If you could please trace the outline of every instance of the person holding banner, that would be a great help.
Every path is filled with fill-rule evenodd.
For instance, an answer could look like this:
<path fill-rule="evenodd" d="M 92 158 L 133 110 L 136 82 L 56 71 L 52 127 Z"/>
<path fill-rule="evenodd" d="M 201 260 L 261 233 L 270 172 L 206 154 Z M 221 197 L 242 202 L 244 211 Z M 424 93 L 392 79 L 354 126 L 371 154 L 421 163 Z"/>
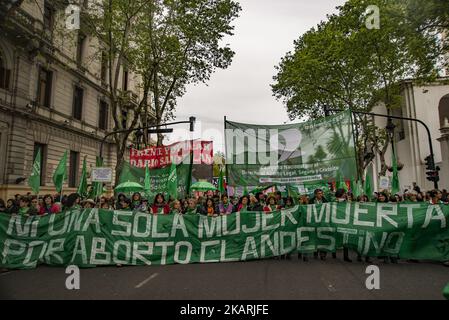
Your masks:
<path fill-rule="evenodd" d="M 151 212 L 154 214 L 165 214 L 165 215 L 170 213 L 170 207 L 166 204 L 164 195 L 162 193 L 158 193 L 155 197 L 153 207 L 152 205 Z"/>
<path fill-rule="evenodd" d="M 50 194 L 48 194 L 43 197 L 43 199 L 44 205 L 40 207 L 39 215 L 54 214 L 59 213 L 61 210 L 59 206 L 54 203 L 54 199 L 53 198 Z"/>
<path fill-rule="evenodd" d="M 214 202 L 212 198 L 207 198 L 206 203 L 204 210 L 209 217 L 215 217 L 219 215 L 217 214 Z"/>
<path fill-rule="evenodd" d="M 172 204 L 172 206 L 171 213 L 176 214 L 180 214 L 184 213 L 182 211 L 181 202 L 178 200 L 174 200 Z"/>
<path fill-rule="evenodd" d="M 256 197 L 254 195 L 250 195 L 249 211 L 256 212 L 260 212 L 264 211 L 263 207 L 262 206 L 258 201 Z"/>
<path fill-rule="evenodd" d="M 249 200 L 248 196 L 245 195 L 240 198 L 240 199 L 238 207 L 237 212 L 245 211 L 249 211 L 249 205 L 248 207 L 249 201 Z"/>
<path fill-rule="evenodd" d="M 132 200 L 131 207 L 133 210 L 139 210 L 140 206 L 141 206 L 142 202 L 141 194 L 139 192 L 135 192 L 132 196 Z"/>
<path fill-rule="evenodd" d="M 281 209 L 281 206 L 276 203 L 278 202 L 276 197 L 272 195 L 270 195 L 267 199 L 267 203 L 263 209 L 264 212 L 269 213 L 273 212 L 278 211 Z"/>

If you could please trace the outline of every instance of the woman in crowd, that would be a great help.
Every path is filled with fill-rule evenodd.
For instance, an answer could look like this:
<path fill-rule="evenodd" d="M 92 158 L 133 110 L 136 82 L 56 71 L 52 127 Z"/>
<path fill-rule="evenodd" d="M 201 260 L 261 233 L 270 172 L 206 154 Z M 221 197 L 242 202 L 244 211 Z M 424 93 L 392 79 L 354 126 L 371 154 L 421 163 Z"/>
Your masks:
<path fill-rule="evenodd" d="M 118 210 L 123 211 L 132 211 L 131 204 L 131 200 L 125 197 L 124 199 L 123 197 L 119 204 L 120 209 Z"/>
<path fill-rule="evenodd" d="M 304 194 L 300 196 L 299 203 L 301 205 L 308 205 L 310 200 L 309 201 L 309 196 L 306 194 Z"/>
<path fill-rule="evenodd" d="M 7 201 L 5 213 L 12 214 L 17 214 L 19 210 L 18 205 L 17 207 L 16 203 L 14 199 L 8 199 Z"/>
<path fill-rule="evenodd" d="M 19 198 L 19 207 L 18 214 L 23 216 L 27 216 L 29 215 L 30 205 L 30 200 L 28 197 L 24 196 L 23 196 Z"/>
<path fill-rule="evenodd" d="M 175 200 L 172 202 L 172 206 L 171 213 L 176 214 L 182 214 L 183 212 L 182 208 L 181 203 L 179 200 Z"/>
<path fill-rule="evenodd" d="M 132 201 L 131 206 L 133 210 L 140 210 L 142 202 L 141 194 L 138 192 L 137 192 L 132 195 Z"/>
<path fill-rule="evenodd" d="M 115 207 L 118 211 L 119 210 L 123 209 L 122 206 L 123 201 L 127 199 L 128 198 L 124 195 L 126 194 L 120 193 L 117 197 L 117 201 Z"/>
<path fill-rule="evenodd" d="M 82 204 L 84 209 L 91 209 L 95 208 L 96 204 L 94 200 L 90 199 L 87 199 L 82 202 Z"/>
<path fill-rule="evenodd" d="M 207 216 L 212 217 L 214 217 L 218 215 L 216 211 L 215 205 L 212 198 L 208 198 L 206 201 L 206 204 L 204 208 L 204 212 L 205 212 Z"/>
<path fill-rule="evenodd" d="M 155 197 L 153 205 L 151 208 L 151 213 L 154 214 L 169 214 L 170 212 L 170 207 L 166 204 L 164 195 L 162 193 L 158 193 Z"/>
<path fill-rule="evenodd" d="M 195 215 L 202 214 L 202 210 L 199 207 L 197 203 L 197 200 L 193 198 L 189 198 L 191 199 L 188 199 L 188 204 L 186 208 L 185 213 L 187 215 Z"/>
<path fill-rule="evenodd" d="M 382 203 L 388 203 L 389 201 L 387 194 L 384 192 L 382 192 L 378 194 L 377 201 L 375 202 Z"/>
<path fill-rule="evenodd" d="M 39 215 L 40 208 L 39 203 L 39 199 L 35 196 L 30 198 L 30 208 L 28 212 L 29 215 Z"/>
<path fill-rule="evenodd" d="M 265 194 L 263 192 L 259 192 L 256 194 L 256 198 L 261 206 L 264 207 L 266 204 Z"/>
<path fill-rule="evenodd" d="M 80 203 L 81 198 L 79 194 L 77 193 L 73 193 L 68 196 L 66 201 L 65 202 L 64 208 L 65 210 L 70 209 L 79 209 L 81 208 Z"/>
<path fill-rule="evenodd" d="M 254 195 L 250 195 L 249 201 L 250 199 L 249 207 L 249 211 L 256 212 L 263 212 L 263 208 L 259 203 L 257 199 Z"/>
<path fill-rule="evenodd" d="M 218 210 L 217 210 L 219 214 L 224 215 L 231 214 L 234 210 L 234 206 L 231 204 L 227 195 L 222 195 L 221 200 L 222 198 L 222 200 L 218 206 Z"/>
<path fill-rule="evenodd" d="M 249 211 L 249 200 L 248 196 L 245 195 L 240 198 L 239 204 L 237 210 L 237 212 L 245 211 Z"/>
<path fill-rule="evenodd" d="M 271 195 L 267 198 L 267 203 L 265 207 L 263 209 L 264 212 L 269 213 L 273 212 L 278 211 L 281 209 L 280 205 L 277 205 L 277 200 L 275 196 Z"/>
<path fill-rule="evenodd" d="M 48 194 L 43 197 L 43 206 L 40 207 L 39 215 L 54 214 L 59 213 L 60 211 L 60 207 L 54 203 L 54 199 L 53 198 L 50 194 Z"/>
<path fill-rule="evenodd" d="M 100 208 L 104 210 L 109 210 L 111 209 L 108 201 L 105 201 L 107 202 L 102 202 L 104 203 L 100 204 Z"/>
<path fill-rule="evenodd" d="M 292 197 L 287 197 L 285 201 L 285 209 L 290 209 L 294 207 L 295 205 L 294 201 Z"/>

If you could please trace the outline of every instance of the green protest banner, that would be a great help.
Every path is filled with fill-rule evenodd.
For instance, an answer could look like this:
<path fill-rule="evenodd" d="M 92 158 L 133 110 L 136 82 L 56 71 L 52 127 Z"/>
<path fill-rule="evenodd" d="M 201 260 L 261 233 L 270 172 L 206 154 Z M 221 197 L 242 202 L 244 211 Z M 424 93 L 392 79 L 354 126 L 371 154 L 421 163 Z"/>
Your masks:
<path fill-rule="evenodd" d="M 351 121 L 351 113 L 347 111 L 330 117 L 298 124 L 272 126 L 247 124 L 225 121 L 226 155 L 229 184 L 252 186 L 267 185 L 301 185 L 309 182 L 322 181 L 335 181 L 339 172 L 341 179 L 355 179 L 357 175 L 355 151 Z"/>
<path fill-rule="evenodd" d="M 169 194 L 173 194 L 172 184 L 169 183 L 170 174 L 171 170 L 171 166 L 166 166 L 168 167 L 157 169 L 150 169 L 147 173 L 147 185 L 149 182 L 150 190 L 148 195 L 150 198 L 154 197 L 157 193 L 163 193 L 167 196 Z M 128 162 L 124 161 L 122 171 L 119 179 L 120 183 L 129 181 L 132 182 L 136 182 L 142 185 L 145 185 L 146 169 L 131 166 Z M 186 188 L 191 170 L 191 164 L 180 164 L 176 165 L 176 174 L 172 173 L 172 177 L 176 177 L 177 181 L 177 192 L 179 197 L 182 198 L 187 195 L 187 190 Z M 154 199 L 148 199 L 151 201 Z"/>
<path fill-rule="evenodd" d="M 35 268 L 40 264 L 55 266 L 77 265 L 81 267 L 90 267 L 119 264 L 126 265 L 155 265 L 241 261 L 268 258 L 288 253 L 322 251 L 332 252 L 344 246 L 367 256 L 392 256 L 404 259 L 449 261 L 449 206 L 422 203 L 408 204 L 356 203 L 328 203 L 321 205 L 297 206 L 291 209 L 270 213 L 243 212 L 217 217 L 210 217 L 199 215 L 154 215 L 143 212 L 113 211 L 94 209 L 74 210 L 46 216 L 29 216 L 0 214 L 0 267 L 15 269 Z"/>

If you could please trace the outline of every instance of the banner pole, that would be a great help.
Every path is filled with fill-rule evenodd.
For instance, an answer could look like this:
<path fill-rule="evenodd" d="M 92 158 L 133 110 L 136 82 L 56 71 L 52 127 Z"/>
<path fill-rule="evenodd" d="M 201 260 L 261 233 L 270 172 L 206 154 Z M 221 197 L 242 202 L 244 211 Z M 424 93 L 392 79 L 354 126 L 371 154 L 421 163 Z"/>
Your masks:
<path fill-rule="evenodd" d="M 225 150 L 224 158 L 225 166 L 225 171 L 226 181 L 226 185 L 228 185 L 230 181 L 229 179 L 228 172 L 227 152 L 227 146 L 226 129 L 227 118 L 228 117 L 224 116 L 224 132 Z M 227 193 L 227 190 L 226 191 Z"/>
<path fill-rule="evenodd" d="M 352 129 L 352 136 L 354 145 L 354 149 L 356 153 L 355 155 L 356 157 L 356 181 L 360 180 L 359 179 L 359 167 L 358 158 L 359 160 L 358 153 L 358 145 L 355 143 L 358 143 L 358 137 L 356 137 L 355 133 L 355 129 L 354 125 L 353 116 L 355 117 L 355 113 L 352 112 L 352 110 L 350 110 L 350 118 Z"/>

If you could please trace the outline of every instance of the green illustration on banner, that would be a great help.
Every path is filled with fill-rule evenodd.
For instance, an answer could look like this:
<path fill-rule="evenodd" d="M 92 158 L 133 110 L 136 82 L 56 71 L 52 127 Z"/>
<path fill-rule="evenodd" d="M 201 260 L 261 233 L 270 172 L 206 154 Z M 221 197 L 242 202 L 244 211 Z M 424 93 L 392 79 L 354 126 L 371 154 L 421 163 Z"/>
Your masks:
<path fill-rule="evenodd" d="M 407 204 L 357 203 L 328 203 L 321 205 L 299 206 L 270 214 L 255 212 L 243 212 L 217 217 L 210 217 L 193 214 L 152 215 L 144 212 L 110 211 L 95 209 L 75 210 L 44 216 L 29 216 L 0 214 L 0 267 L 15 269 L 35 268 L 40 264 L 55 266 L 77 265 L 81 267 L 89 267 L 120 264 L 125 265 L 155 265 L 241 261 L 268 258 L 284 254 L 298 252 L 307 253 L 318 251 L 334 252 L 344 246 L 365 256 L 393 256 L 398 258 L 440 261 L 449 261 L 449 205 L 430 205 L 425 203 Z"/>

